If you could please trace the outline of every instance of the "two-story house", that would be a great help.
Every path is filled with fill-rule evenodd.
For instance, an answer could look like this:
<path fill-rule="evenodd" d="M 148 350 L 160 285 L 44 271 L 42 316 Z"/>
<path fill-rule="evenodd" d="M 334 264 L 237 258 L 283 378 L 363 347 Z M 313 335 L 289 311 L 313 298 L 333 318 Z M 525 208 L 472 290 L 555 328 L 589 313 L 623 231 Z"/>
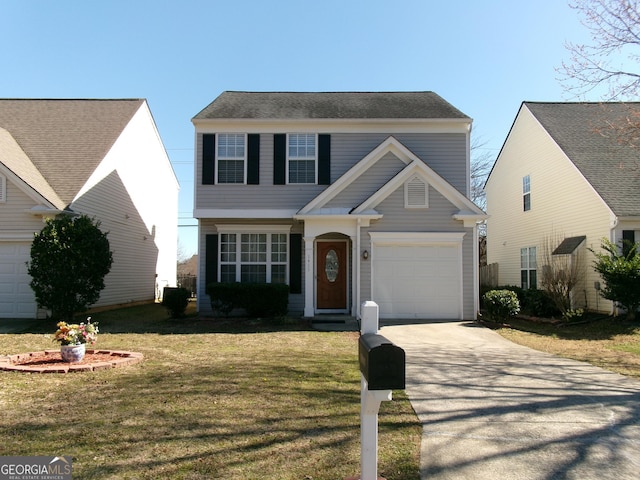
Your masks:
<path fill-rule="evenodd" d="M 114 261 L 99 300 L 93 307 L 102 307 L 153 301 L 161 295 L 164 286 L 174 286 L 176 282 L 178 183 L 146 100 L 142 99 L 0 99 L 0 318 L 33 318 L 47 314 L 38 308 L 27 271 L 33 235 L 44 227 L 44 220 L 60 215 L 86 215 L 100 222 L 101 230 L 107 232 Z"/>
<path fill-rule="evenodd" d="M 198 308 L 204 314 L 212 312 L 204 287 L 211 282 L 278 282 L 290 285 L 289 313 L 312 318 L 327 312 L 358 316 L 361 303 L 371 299 L 379 304 L 381 319 L 473 319 L 477 311 L 478 222 L 486 216 L 470 199 L 470 135 L 472 120 L 433 92 L 334 92 L 330 93 L 254 92 L 224 92 L 192 119 L 196 133 L 195 203 L 194 214 L 199 223 L 199 269 Z"/>
<path fill-rule="evenodd" d="M 640 156 L 637 148 L 631 144 L 625 134 L 626 127 L 637 118 L 640 103 L 523 102 L 486 183 L 487 212 L 490 216 L 487 222 L 488 262 L 498 265 L 498 285 L 516 285 L 525 288 L 541 288 L 542 270 L 555 257 L 564 257 L 568 269 L 575 269 L 581 276 L 572 296 L 572 308 L 584 307 L 596 311 L 611 312 L 613 305 L 599 294 L 602 279 L 593 268 L 595 257 L 590 250 L 599 251 L 603 237 L 619 245 L 623 240 L 640 241 Z"/>

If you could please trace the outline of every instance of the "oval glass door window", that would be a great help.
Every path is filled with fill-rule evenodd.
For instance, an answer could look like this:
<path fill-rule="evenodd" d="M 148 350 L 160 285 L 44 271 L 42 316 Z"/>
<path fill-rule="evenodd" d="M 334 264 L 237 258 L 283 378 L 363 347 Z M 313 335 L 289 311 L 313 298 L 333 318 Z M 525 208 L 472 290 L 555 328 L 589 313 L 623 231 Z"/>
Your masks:
<path fill-rule="evenodd" d="M 338 256 L 335 250 L 331 249 L 326 253 L 325 264 L 325 271 L 328 281 L 332 283 L 336 281 L 338 274 L 339 267 Z"/>

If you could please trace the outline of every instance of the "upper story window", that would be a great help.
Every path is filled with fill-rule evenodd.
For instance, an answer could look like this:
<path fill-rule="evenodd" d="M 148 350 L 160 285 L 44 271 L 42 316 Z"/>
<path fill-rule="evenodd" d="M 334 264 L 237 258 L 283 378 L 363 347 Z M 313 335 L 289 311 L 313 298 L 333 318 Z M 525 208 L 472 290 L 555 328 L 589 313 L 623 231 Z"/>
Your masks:
<path fill-rule="evenodd" d="M 531 187 L 530 182 L 530 175 L 526 175 L 523 179 L 523 210 L 528 212 L 531 208 L 531 195 L 530 191 Z"/>
<path fill-rule="evenodd" d="M 288 134 L 287 156 L 288 168 L 288 184 L 316 184 L 317 172 L 317 136 L 314 134 Z"/>
<path fill-rule="evenodd" d="M 227 183 L 236 184 L 245 184 L 246 145 L 246 138 L 245 134 L 227 133 L 217 135 L 216 166 L 216 183 L 223 184 Z"/>

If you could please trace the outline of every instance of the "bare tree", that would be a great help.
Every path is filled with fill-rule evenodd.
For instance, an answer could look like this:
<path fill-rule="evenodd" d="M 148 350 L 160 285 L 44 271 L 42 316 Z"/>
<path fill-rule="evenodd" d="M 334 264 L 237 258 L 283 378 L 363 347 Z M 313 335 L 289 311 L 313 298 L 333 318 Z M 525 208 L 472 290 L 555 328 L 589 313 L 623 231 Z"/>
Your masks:
<path fill-rule="evenodd" d="M 474 139 L 470 147 L 471 151 L 471 200 L 484 210 L 486 206 L 486 196 L 484 190 L 484 185 L 493 165 L 493 159 L 491 151 L 485 149 L 483 145 L 487 144 L 481 140 Z"/>
<path fill-rule="evenodd" d="M 608 92 L 600 96 L 606 101 L 636 99 L 640 91 L 640 71 L 638 61 L 640 57 L 640 0 L 572 0 L 569 5 L 579 13 L 581 22 L 588 30 L 591 36 L 591 44 L 566 43 L 566 47 L 570 53 L 570 62 L 562 62 L 562 67 L 558 69 L 565 90 L 579 98 L 600 88 L 606 88 Z"/>
<path fill-rule="evenodd" d="M 541 266 L 540 285 L 548 294 L 563 315 L 576 308 L 576 302 L 574 298 L 577 288 L 583 285 L 586 273 L 584 259 L 584 245 L 580 245 L 570 251 L 558 252 L 558 248 L 564 239 L 564 235 L 553 233 L 551 235 L 544 237 L 541 243 L 540 260 Z"/>

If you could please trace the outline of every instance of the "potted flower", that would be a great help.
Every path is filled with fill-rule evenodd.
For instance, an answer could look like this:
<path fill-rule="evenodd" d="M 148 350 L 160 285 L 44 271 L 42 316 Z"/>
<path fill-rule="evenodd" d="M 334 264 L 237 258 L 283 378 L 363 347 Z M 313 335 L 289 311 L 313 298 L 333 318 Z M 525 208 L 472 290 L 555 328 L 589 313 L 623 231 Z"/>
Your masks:
<path fill-rule="evenodd" d="M 84 358 L 86 343 L 95 344 L 99 330 L 98 329 L 97 323 L 91 323 L 91 317 L 87 317 L 87 323 L 73 324 L 68 324 L 65 322 L 59 322 L 57 325 L 58 329 L 55 333 L 54 337 L 54 341 L 58 341 L 61 345 L 61 356 L 64 361 L 69 362 L 76 362 L 80 361 Z"/>

